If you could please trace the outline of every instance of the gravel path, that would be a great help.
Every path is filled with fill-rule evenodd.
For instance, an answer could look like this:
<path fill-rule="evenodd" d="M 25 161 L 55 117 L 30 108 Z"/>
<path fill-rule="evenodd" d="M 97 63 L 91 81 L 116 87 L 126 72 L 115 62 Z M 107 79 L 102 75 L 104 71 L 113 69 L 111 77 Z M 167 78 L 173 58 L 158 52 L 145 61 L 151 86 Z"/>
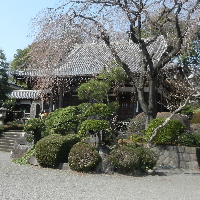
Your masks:
<path fill-rule="evenodd" d="M 169 169 L 168 170 L 160 169 L 156 170 L 156 175 L 152 176 L 151 175 L 140 177 L 127 176 L 116 174 L 112 175 L 100 174 L 85 174 L 74 172 L 70 170 L 65 171 L 61 170 L 48 169 L 32 166 L 22 166 L 12 163 L 10 157 L 10 153 L 0 152 L 0 199 L 5 200 L 62 200 L 66 199 L 71 200 L 170 200 L 200 200 L 200 175 L 199 171 L 189 171 Z"/>

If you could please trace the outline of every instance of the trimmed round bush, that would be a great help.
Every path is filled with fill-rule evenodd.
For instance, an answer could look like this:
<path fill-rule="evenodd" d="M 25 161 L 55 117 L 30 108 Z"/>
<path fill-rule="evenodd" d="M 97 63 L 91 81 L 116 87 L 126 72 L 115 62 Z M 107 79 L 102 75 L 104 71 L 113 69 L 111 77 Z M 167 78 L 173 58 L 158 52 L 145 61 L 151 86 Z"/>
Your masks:
<path fill-rule="evenodd" d="M 182 123 L 177 120 L 173 120 L 171 119 L 165 126 L 161 128 L 156 136 L 153 141 L 156 144 L 175 144 L 177 140 L 179 135 L 180 135 L 184 132 L 186 128 Z M 160 125 L 164 123 L 165 119 L 161 118 L 156 118 L 158 119 L 153 119 L 149 124 L 146 130 L 145 131 L 145 136 L 147 141 L 148 141 L 153 133 L 154 130 Z"/>
<path fill-rule="evenodd" d="M 101 158 L 97 150 L 92 145 L 85 143 L 79 142 L 73 146 L 69 154 L 68 161 L 70 169 L 77 171 L 87 172 L 89 171 L 93 171 L 99 163 L 101 160 Z"/>
<path fill-rule="evenodd" d="M 80 140 L 79 136 L 75 134 L 71 134 L 64 136 L 57 134 L 53 134 L 43 138 L 35 144 L 35 155 L 37 159 L 37 160 L 42 167 L 48 167 L 55 168 L 60 164 L 58 163 L 63 163 L 68 161 L 68 156 L 71 149 L 73 145 L 80 141 Z"/>
<path fill-rule="evenodd" d="M 139 158 L 134 148 L 132 147 L 124 146 L 120 146 L 120 147 L 111 151 L 110 155 L 110 159 L 111 163 L 116 171 L 120 173 L 133 173 L 136 168 L 137 170 L 139 162 Z"/>
<path fill-rule="evenodd" d="M 139 168 L 141 171 L 145 171 L 149 169 L 153 169 L 153 168 L 156 164 L 157 160 L 157 156 L 156 156 L 155 152 L 147 148 L 141 147 L 137 147 L 135 150 L 139 158 Z"/>

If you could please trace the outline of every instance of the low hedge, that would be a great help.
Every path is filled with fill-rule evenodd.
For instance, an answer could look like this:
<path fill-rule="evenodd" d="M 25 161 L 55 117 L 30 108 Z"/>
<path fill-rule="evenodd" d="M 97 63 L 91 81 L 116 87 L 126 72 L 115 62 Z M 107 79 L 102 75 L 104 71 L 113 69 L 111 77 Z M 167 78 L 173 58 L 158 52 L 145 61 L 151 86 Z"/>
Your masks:
<path fill-rule="evenodd" d="M 75 134 L 71 134 L 64 136 L 57 134 L 53 134 L 48 136 L 47 136 L 38 141 L 35 146 L 35 155 L 37 159 L 37 160 L 42 167 L 49 167 L 54 168 L 58 167 L 59 163 L 63 163 L 68 161 L 68 155 L 73 145 L 80 141 L 80 140 L 79 136 Z"/>

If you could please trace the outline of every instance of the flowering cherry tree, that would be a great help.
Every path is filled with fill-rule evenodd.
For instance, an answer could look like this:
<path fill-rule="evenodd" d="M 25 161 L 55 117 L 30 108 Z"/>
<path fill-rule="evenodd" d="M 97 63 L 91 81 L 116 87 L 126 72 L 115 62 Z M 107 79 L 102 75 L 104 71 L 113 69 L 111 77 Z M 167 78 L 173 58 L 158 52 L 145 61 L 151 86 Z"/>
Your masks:
<path fill-rule="evenodd" d="M 157 94 L 159 90 L 165 90 L 161 83 L 165 86 L 170 85 L 173 90 L 166 91 L 165 94 L 169 96 L 169 91 L 177 92 L 177 99 L 184 101 L 192 94 L 194 94 L 191 90 L 183 91 L 182 84 L 186 85 L 190 84 L 184 74 L 184 70 L 180 67 L 170 68 L 168 64 L 175 58 L 188 50 L 188 44 L 192 43 L 198 33 L 200 16 L 200 6 L 198 0 L 154 0 L 150 1 L 144 0 L 63 0 L 54 8 L 46 9 L 37 16 L 33 22 L 33 30 L 32 35 L 36 37 L 33 46 L 30 52 L 32 63 L 31 68 L 46 69 L 46 77 L 52 77 L 52 69 L 66 62 L 69 54 L 74 48 L 75 44 L 96 43 L 102 43 L 107 46 L 117 62 L 121 64 L 126 73 L 132 80 L 136 89 L 138 100 L 146 116 L 146 127 L 149 121 L 156 117 L 158 99 Z M 128 42 L 135 45 L 137 55 L 132 63 L 126 62 L 125 55 L 121 55 L 119 50 L 115 44 L 120 41 Z M 42 79 L 38 79 L 37 86 L 46 85 L 46 89 L 56 83 Z M 148 98 L 144 92 L 144 86 L 148 86 L 149 90 Z M 174 74 L 178 72 L 181 78 L 174 80 Z M 165 98 L 169 101 L 171 98 Z M 173 111 L 178 107 L 176 105 Z"/>

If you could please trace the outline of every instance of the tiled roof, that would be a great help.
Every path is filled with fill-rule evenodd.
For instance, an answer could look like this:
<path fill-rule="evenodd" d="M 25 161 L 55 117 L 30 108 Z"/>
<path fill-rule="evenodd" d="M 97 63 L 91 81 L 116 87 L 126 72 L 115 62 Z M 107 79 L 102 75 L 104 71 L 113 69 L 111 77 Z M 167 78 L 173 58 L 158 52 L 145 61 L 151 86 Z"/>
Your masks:
<path fill-rule="evenodd" d="M 76 47 L 74 49 L 68 57 L 66 63 L 52 71 L 47 69 L 37 70 L 27 70 L 24 72 L 18 72 L 19 75 L 26 76 L 44 76 L 50 73 L 55 76 L 63 76 L 67 77 L 76 76 L 97 74 L 101 72 L 106 65 L 110 65 L 113 62 L 115 62 L 115 59 L 110 50 L 104 43 L 95 43 L 93 44 L 83 44 Z M 132 72 L 139 71 L 141 66 L 141 51 L 138 44 L 133 43 L 126 41 L 122 43 L 117 43 L 113 44 L 119 56 L 123 62 L 127 64 Z M 163 36 L 159 36 L 156 41 L 148 46 L 148 51 L 153 57 L 153 63 L 156 64 L 159 60 L 161 56 L 164 52 L 166 50 L 167 44 Z"/>
<path fill-rule="evenodd" d="M 68 75 L 69 76 L 85 75 L 92 74 L 97 74 L 101 72 L 106 65 L 109 65 L 116 60 L 111 53 L 108 47 L 104 44 L 84 44 L 74 49 L 68 58 L 66 64 L 60 67 L 55 70 L 54 74 L 62 76 Z M 126 41 L 122 43 L 114 44 L 116 50 L 119 56 L 123 62 L 127 64 L 132 72 L 140 70 L 141 64 L 141 55 L 140 50 L 138 45 L 134 43 L 130 43 Z M 151 55 L 153 55 L 153 60 L 154 64 L 156 64 L 165 50 L 167 45 L 164 39 L 161 35 L 153 44 L 149 45 L 148 50 Z"/>
<path fill-rule="evenodd" d="M 14 98 L 19 99 L 37 99 L 39 97 L 40 91 L 38 90 L 13 90 L 9 95 Z"/>

